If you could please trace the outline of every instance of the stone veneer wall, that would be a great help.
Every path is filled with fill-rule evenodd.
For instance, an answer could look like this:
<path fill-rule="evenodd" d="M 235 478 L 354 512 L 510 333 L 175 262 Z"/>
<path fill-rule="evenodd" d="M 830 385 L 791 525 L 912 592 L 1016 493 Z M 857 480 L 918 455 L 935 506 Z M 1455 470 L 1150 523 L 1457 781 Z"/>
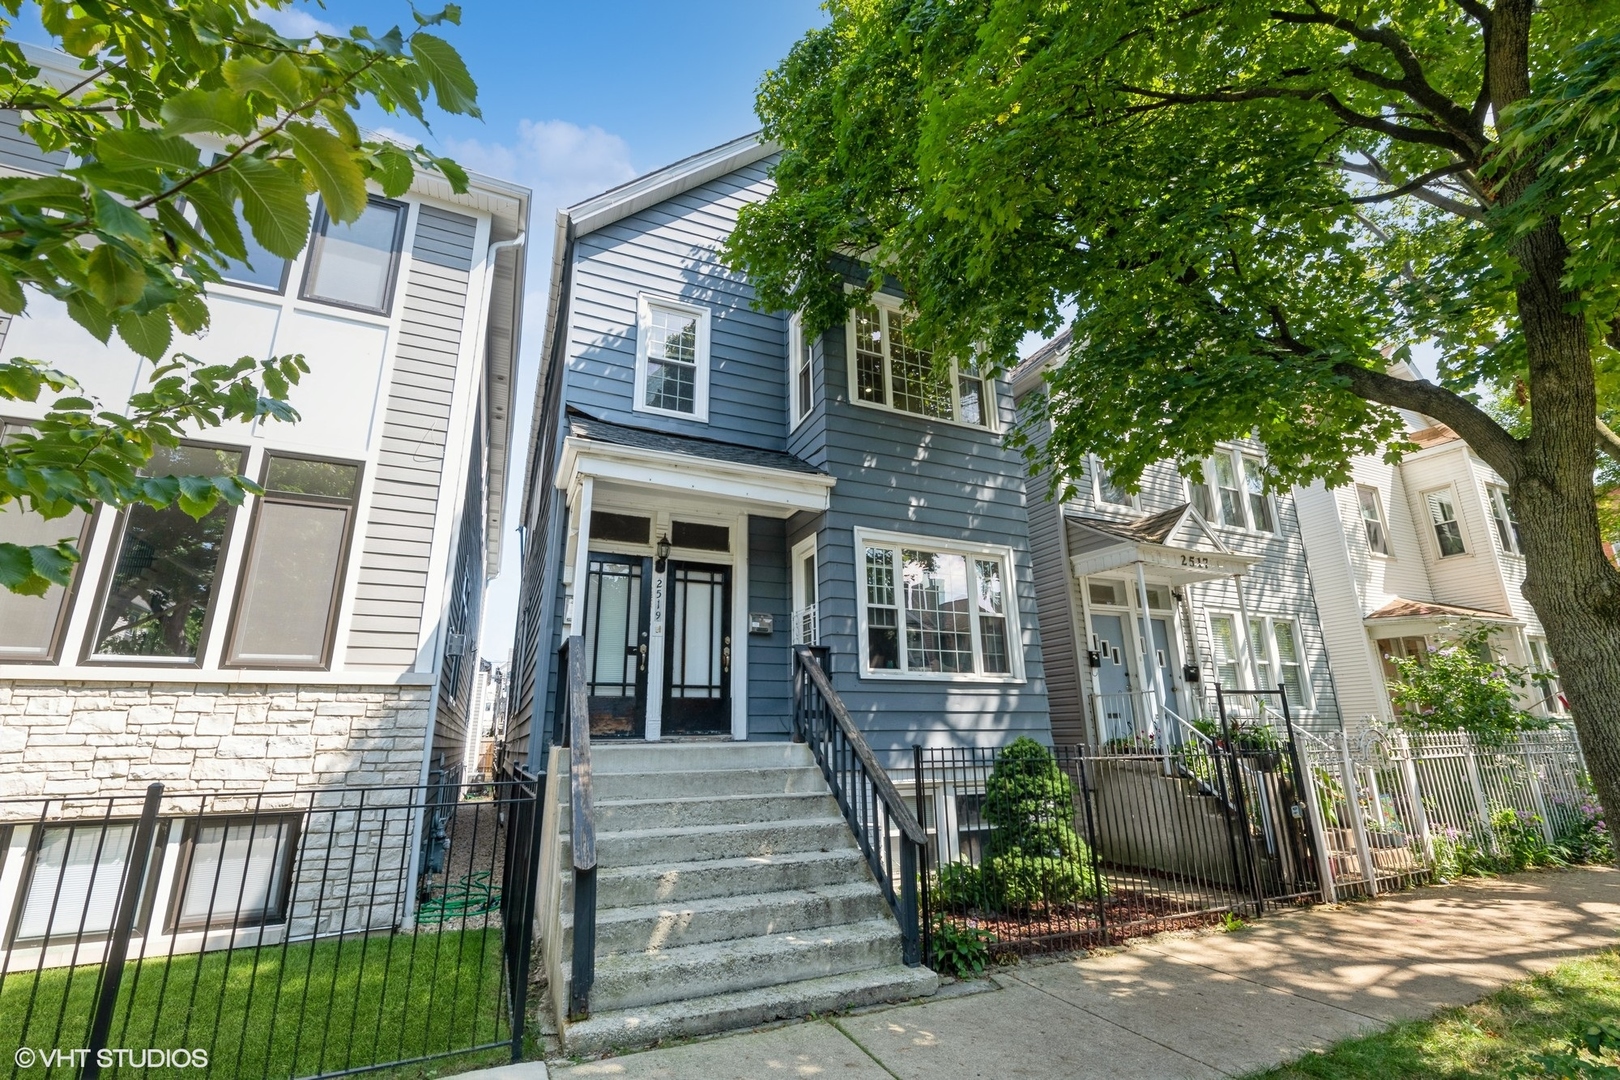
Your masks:
<path fill-rule="evenodd" d="M 419 784 L 425 743 L 432 720 L 432 688 L 425 686 L 344 686 L 67 683 L 0 681 L 0 797 L 140 795 L 152 781 L 162 782 L 169 792 L 257 792 L 354 784 Z"/>

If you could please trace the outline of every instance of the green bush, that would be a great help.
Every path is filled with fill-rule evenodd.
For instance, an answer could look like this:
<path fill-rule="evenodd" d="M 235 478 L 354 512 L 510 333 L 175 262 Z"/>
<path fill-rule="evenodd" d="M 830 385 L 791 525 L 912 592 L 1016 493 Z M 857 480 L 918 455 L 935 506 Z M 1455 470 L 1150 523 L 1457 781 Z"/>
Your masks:
<path fill-rule="evenodd" d="M 1074 785 L 1047 748 L 1028 738 L 1020 738 L 1003 751 L 987 781 L 983 815 L 991 828 L 979 874 L 980 900 L 986 908 L 1001 910 L 1070 903 L 1097 896 L 1100 887 L 1092 871 L 1090 849 L 1074 830 Z"/>
<path fill-rule="evenodd" d="M 933 894 L 935 908 L 977 909 L 984 905 L 983 884 L 979 869 L 968 862 L 960 861 L 945 865 L 939 870 Z"/>
<path fill-rule="evenodd" d="M 1488 745 L 1499 745 L 1523 731 L 1543 729 L 1550 723 L 1519 707 L 1520 694 L 1536 679 L 1545 679 L 1551 674 L 1499 661 L 1491 643 L 1492 627 L 1465 624 L 1457 628 L 1457 638 L 1421 656 L 1390 658 L 1400 677 L 1389 686 L 1400 724 L 1414 730 L 1458 730 L 1467 732 Z"/>
<path fill-rule="evenodd" d="M 987 931 L 972 927 L 961 927 L 941 916 L 935 919 L 931 940 L 930 966 L 936 971 L 962 979 L 974 977 L 983 973 L 989 958 L 989 946 L 995 942 L 995 936 Z"/>

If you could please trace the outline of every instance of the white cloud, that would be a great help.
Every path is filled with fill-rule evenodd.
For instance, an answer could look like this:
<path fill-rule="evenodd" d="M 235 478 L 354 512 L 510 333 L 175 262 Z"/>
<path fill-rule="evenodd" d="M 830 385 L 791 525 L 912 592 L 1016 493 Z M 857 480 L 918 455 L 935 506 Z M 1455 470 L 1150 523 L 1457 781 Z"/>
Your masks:
<path fill-rule="evenodd" d="M 267 24 L 284 37 L 293 38 L 310 38 L 320 34 L 338 36 L 344 33 L 334 25 L 316 17 L 304 9 L 295 7 L 276 9 L 255 6 L 253 16 Z"/>
<path fill-rule="evenodd" d="M 441 151 L 468 169 L 528 186 L 533 192 L 528 250 L 528 271 L 519 372 L 514 389 L 512 467 L 519 472 L 524 468 L 536 376 L 543 343 L 556 209 L 573 204 L 633 178 L 638 172 L 631 164 L 628 144 L 620 137 L 595 126 L 582 127 L 564 120 L 524 120 L 519 122 L 515 140 L 508 142 L 441 139 Z M 512 645 L 520 581 L 517 533 L 526 478 L 515 475 L 511 489 L 514 497 L 508 508 L 501 573 L 487 594 L 480 653 L 487 658 L 503 659 Z"/>

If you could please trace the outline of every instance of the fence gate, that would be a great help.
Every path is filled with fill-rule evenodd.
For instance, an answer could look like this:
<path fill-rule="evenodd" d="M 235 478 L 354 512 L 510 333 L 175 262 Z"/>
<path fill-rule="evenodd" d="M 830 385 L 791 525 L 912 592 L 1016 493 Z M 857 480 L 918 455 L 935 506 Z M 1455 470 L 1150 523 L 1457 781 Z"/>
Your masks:
<path fill-rule="evenodd" d="M 1286 696 L 1281 689 L 1268 691 L 1231 691 L 1215 688 L 1221 738 L 1212 752 L 1226 780 L 1226 796 L 1232 808 L 1233 838 L 1257 912 L 1268 902 L 1286 902 L 1319 899 L 1321 880 L 1306 787 L 1310 776 L 1299 748 Z"/>

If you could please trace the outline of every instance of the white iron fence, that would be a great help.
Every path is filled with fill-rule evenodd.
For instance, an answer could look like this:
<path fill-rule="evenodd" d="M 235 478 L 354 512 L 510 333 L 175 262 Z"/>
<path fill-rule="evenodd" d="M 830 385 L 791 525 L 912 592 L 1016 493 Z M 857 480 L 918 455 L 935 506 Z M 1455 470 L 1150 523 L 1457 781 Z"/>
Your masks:
<path fill-rule="evenodd" d="M 1371 894 L 1427 880 L 1458 865 L 1459 852 L 1498 859 L 1509 854 L 1503 848 L 1529 836 L 1552 848 L 1583 826 L 1593 805 L 1587 792 L 1585 763 L 1574 732 L 1565 728 L 1523 733 L 1500 745 L 1488 745 L 1462 732 L 1412 734 L 1371 728 L 1360 738 L 1297 731 L 1298 745 L 1312 779 L 1310 807 L 1319 860 L 1325 865 L 1324 898 L 1347 893 Z"/>

